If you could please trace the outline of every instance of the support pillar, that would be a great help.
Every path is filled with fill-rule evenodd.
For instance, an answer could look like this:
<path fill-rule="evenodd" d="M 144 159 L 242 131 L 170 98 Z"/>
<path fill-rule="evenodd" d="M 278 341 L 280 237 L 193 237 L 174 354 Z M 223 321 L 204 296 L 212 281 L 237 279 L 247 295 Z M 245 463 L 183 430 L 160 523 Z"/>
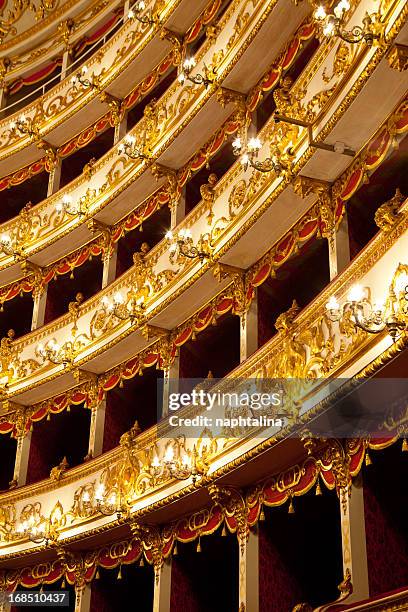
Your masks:
<path fill-rule="evenodd" d="M 258 532 L 250 531 L 248 538 L 239 538 L 239 611 L 248 612 L 259 612 L 259 537 Z"/>
<path fill-rule="evenodd" d="M 83 584 L 79 585 L 75 585 L 75 612 L 89 612 L 90 608 L 91 598 L 91 588 L 90 584 Z"/>
<path fill-rule="evenodd" d="M 60 186 L 62 160 L 58 158 L 55 162 L 52 169 L 49 174 L 48 186 L 47 193 L 47 197 L 48 197 L 55 193 L 59 190 Z"/>
<path fill-rule="evenodd" d="M 350 253 L 349 238 L 347 213 L 345 214 L 338 228 L 333 230 L 328 237 L 329 251 L 330 280 L 332 280 L 345 269 L 350 262 Z"/>
<path fill-rule="evenodd" d="M 110 257 L 104 258 L 103 263 L 102 289 L 114 281 L 116 277 L 117 258 L 118 252 L 118 244 L 116 243 L 113 248 L 113 251 Z"/>
<path fill-rule="evenodd" d="M 164 561 L 161 569 L 155 569 L 154 599 L 153 602 L 153 612 L 170 612 L 171 582 L 172 561 L 169 559 Z"/>
<path fill-rule="evenodd" d="M 177 354 L 172 364 L 164 370 L 163 381 L 163 393 L 162 414 L 162 418 L 169 416 L 169 402 L 170 394 L 178 392 L 179 388 L 179 371 L 180 359 Z"/>
<path fill-rule="evenodd" d="M 106 403 L 106 397 L 100 403 L 93 406 L 91 410 L 91 418 L 89 439 L 88 452 L 87 458 L 95 457 L 101 454 L 103 449 L 104 429 L 105 425 Z"/>
<path fill-rule="evenodd" d="M 60 81 L 64 80 L 69 73 L 69 67 L 72 61 L 72 59 L 71 54 L 69 49 L 65 50 L 62 58 L 61 75 Z"/>
<path fill-rule="evenodd" d="M 13 477 L 13 481 L 16 486 L 22 486 L 26 484 L 27 473 L 30 449 L 31 440 L 32 432 L 26 432 L 25 434 L 18 437 L 17 440 L 17 447 L 16 454 Z"/>
<path fill-rule="evenodd" d="M 44 325 L 45 318 L 45 314 L 47 298 L 47 286 L 45 286 L 41 292 L 35 292 L 33 297 L 34 301 L 32 319 L 31 329 L 32 331 Z"/>
<path fill-rule="evenodd" d="M 127 132 L 127 113 L 125 113 L 123 118 L 122 118 L 120 122 L 115 125 L 114 138 L 114 145 L 118 143 L 122 138 L 124 138 Z"/>
<path fill-rule="evenodd" d="M 171 229 L 175 228 L 184 218 L 186 215 L 186 187 L 184 186 L 181 193 L 180 197 L 177 202 L 173 203 L 171 210 Z"/>
<path fill-rule="evenodd" d="M 7 87 L 3 82 L 3 84 L 0 88 L 0 117 L 1 119 L 4 115 L 3 110 L 5 108 L 7 101 Z"/>
<path fill-rule="evenodd" d="M 258 308 L 257 295 L 256 293 L 247 311 L 240 315 L 240 364 L 254 353 L 258 348 Z"/>
<path fill-rule="evenodd" d="M 347 601 L 356 601 L 363 600 L 369 597 L 369 587 L 365 529 L 364 500 L 362 479 L 360 475 L 351 486 L 351 496 L 345 498 L 345 508 L 340 502 L 342 541 L 343 567 L 343 572 L 345 576 L 347 569 L 351 574 L 351 582 L 353 586 L 353 591 L 352 595 Z"/>

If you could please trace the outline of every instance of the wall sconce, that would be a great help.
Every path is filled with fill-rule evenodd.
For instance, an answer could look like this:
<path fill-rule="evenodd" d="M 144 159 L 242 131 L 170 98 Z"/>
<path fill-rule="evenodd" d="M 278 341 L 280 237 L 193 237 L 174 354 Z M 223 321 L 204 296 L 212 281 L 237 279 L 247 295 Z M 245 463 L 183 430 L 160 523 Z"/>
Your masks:
<path fill-rule="evenodd" d="M 346 302 L 341 306 L 333 295 L 326 304 L 327 316 L 333 322 L 341 321 L 350 312 L 353 323 L 359 328 L 370 334 L 377 334 L 386 330 L 394 341 L 408 328 L 408 272 L 404 270 L 394 280 L 390 288 L 388 297 L 385 303 L 371 304 L 362 287 L 358 285 L 351 288 Z"/>
<path fill-rule="evenodd" d="M 87 215 L 88 209 L 88 203 L 86 198 L 82 196 L 79 200 L 79 204 L 74 204 L 71 196 L 65 194 L 60 202 L 57 203 L 55 208 L 58 213 L 63 212 L 71 216 L 77 216 L 82 218 Z"/>
<path fill-rule="evenodd" d="M 36 524 L 34 516 L 30 516 L 30 518 L 22 522 L 17 526 L 16 535 L 22 538 L 27 538 L 32 542 L 39 545 L 44 543 L 47 547 L 51 543 L 55 543 L 59 537 L 59 532 L 57 526 L 61 526 L 64 521 L 64 517 L 61 511 L 58 509 L 54 513 L 53 520 L 49 519 L 43 519 L 40 523 Z"/>
<path fill-rule="evenodd" d="M 8 256 L 12 256 L 16 259 L 24 256 L 24 247 L 20 246 L 16 244 L 8 233 L 4 233 L 0 235 L 0 251 L 4 253 L 4 254 Z"/>
<path fill-rule="evenodd" d="M 289 169 L 289 164 L 281 160 L 279 151 L 277 147 L 274 147 L 274 150 L 271 156 L 262 161 L 258 160 L 259 152 L 263 145 L 258 137 L 251 137 L 247 143 L 248 144 L 242 143 L 241 137 L 237 136 L 232 143 L 233 152 L 236 157 L 241 156 L 241 162 L 245 170 L 251 167 L 261 172 L 266 173 L 273 171 L 278 175 L 284 171 Z M 289 150 L 287 154 L 291 154 Z"/>
<path fill-rule="evenodd" d="M 124 140 L 124 142 L 119 145 L 118 150 L 119 154 L 124 154 L 128 157 L 135 160 L 146 160 L 150 158 L 150 155 L 145 152 L 145 145 L 140 146 L 136 145 L 136 138 L 131 135 L 127 135 Z"/>
<path fill-rule="evenodd" d="M 341 0 L 331 9 L 327 11 L 324 5 L 319 5 L 314 12 L 314 17 L 321 32 L 325 37 L 329 38 L 333 36 L 337 36 L 347 43 L 358 43 L 363 42 L 371 47 L 376 39 L 380 38 L 379 34 L 375 33 L 374 29 L 375 23 L 370 15 L 366 13 L 363 19 L 363 26 L 353 26 L 351 30 L 344 29 L 344 17 L 346 13 L 350 8 L 350 2 L 347 0 Z"/>
<path fill-rule="evenodd" d="M 146 4 L 143 0 L 138 1 L 129 11 L 127 17 L 131 20 L 135 19 L 139 22 L 145 25 L 153 25 L 158 22 L 158 19 L 151 16 L 146 15 L 142 15 L 146 8 Z"/>
<path fill-rule="evenodd" d="M 187 80 L 197 85 L 204 85 L 206 89 L 213 83 L 215 82 L 215 74 L 216 70 L 214 68 L 211 72 L 205 64 L 204 66 L 205 75 L 199 74 L 192 76 L 191 74 L 196 65 L 196 61 L 194 57 L 184 59 L 181 70 L 178 76 L 178 81 L 183 85 L 185 82 Z"/>
<path fill-rule="evenodd" d="M 16 129 L 23 135 L 27 135 L 33 138 L 38 138 L 40 134 L 39 135 L 39 130 L 35 125 L 33 121 L 26 118 L 23 113 L 18 119 L 11 121 L 10 126 L 11 131 L 15 131 Z"/>
<path fill-rule="evenodd" d="M 207 471 L 208 467 L 205 463 L 199 456 L 195 447 L 194 447 L 191 455 L 185 452 L 179 457 L 175 457 L 173 446 L 168 446 L 161 461 L 156 454 L 150 465 L 150 472 L 155 482 L 172 478 L 179 480 L 187 480 L 191 477 L 194 485 Z"/>
<path fill-rule="evenodd" d="M 74 342 L 69 341 L 60 346 L 53 338 L 44 345 L 41 343 L 38 344 L 35 351 L 37 357 L 39 357 L 44 364 L 47 361 L 55 365 L 64 365 L 64 367 L 71 366 L 73 363 L 76 356 L 76 351 L 74 348 Z"/>
<path fill-rule="evenodd" d="M 180 256 L 192 259 L 198 259 L 202 261 L 207 258 L 210 258 L 211 254 L 209 248 L 205 249 L 200 245 L 195 247 L 192 237 L 191 231 L 188 229 L 181 229 L 176 237 L 170 229 L 166 234 L 165 237 L 169 244 L 170 258 L 170 262 L 174 264 Z"/>
<path fill-rule="evenodd" d="M 122 495 L 118 495 L 115 491 L 106 496 L 105 485 L 101 483 L 97 488 L 95 492 L 95 497 L 96 505 L 95 507 L 96 511 L 106 516 L 111 516 L 117 514 L 118 518 L 126 517 L 129 516 L 131 505 L 128 500 L 121 500 Z M 82 496 L 82 501 L 86 504 L 92 504 L 89 492 L 85 491 Z"/>
<path fill-rule="evenodd" d="M 78 83 L 85 88 L 89 88 L 94 89 L 101 92 L 101 89 L 99 81 L 99 77 L 94 76 L 90 79 L 85 77 L 88 71 L 88 66 L 84 65 L 79 72 L 72 76 L 71 81 L 72 85 L 76 86 Z"/>
<path fill-rule="evenodd" d="M 102 298 L 102 308 L 110 314 L 123 321 L 130 320 L 131 324 L 138 323 L 145 317 L 145 297 L 138 294 L 135 290 L 131 289 L 128 293 L 126 303 L 123 295 L 119 292 L 115 293 L 112 303 L 106 296 Z"/>

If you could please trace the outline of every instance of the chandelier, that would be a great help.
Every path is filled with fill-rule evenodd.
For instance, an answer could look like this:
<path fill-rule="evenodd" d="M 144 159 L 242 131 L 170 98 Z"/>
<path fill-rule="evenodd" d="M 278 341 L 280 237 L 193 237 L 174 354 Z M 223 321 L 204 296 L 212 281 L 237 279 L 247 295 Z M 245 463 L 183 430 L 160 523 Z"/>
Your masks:
<path fill-rule="evenodd" d="M 16 244 L 8 233 L 4 233 L 0 235 L 0 249 L 4 254 L 8 256 L 12 256 L 16 259 L 24 256 L 24 248 Z"/>
<path fill-rule="evenodd" d="M 113 303 L 105 295 L 101 301 L 103 310 L 123 321 L 130 320 L 132 324 L 136 322 L 139 323 L 143 318 L 145 314 L 145 296 L 139 294 L 138 290 L 131 289 L 128 293 L 128 300 L 126 302 L 123 296 L 120 292 L 116 292 L 113 298 Z"/>
<path fill-rule="evenodd" d="M 371 16 L 366 12 L 362 22 L 362 26 L 353 26 L 351 30 L 344 29 L 344 18 L 346 13 L 350 8 L 350 2 L 347 0 L 341 0 L 331 9 L 327 11 L 324 5 L 319 5 L 314 12 L 314 17 L 322 34 L 326 37 L 338 36 L 344 41 L 348 43 L 358 43 L 363 42 L 372 47 L 374 40 L 381 38 L 379 34 L 375 33 L 374 28 L 375 24 Z"/>
<path fill-rule="evenodd" d="M 161 461 L 156 454 L 150 465 L 150 472 L 155 482 L 172 478 L 179 480 L 187 480 L 191 478 L 194 484 L 207 472 L 207 467 L 204 462 L 200 458 L 195 447 L 193 448 L 192 455 L 185 452 L 179 457 L 176 457 L 172 446 L 168 446 Z"/>
<path fill-rule="evenodd" d="M 16 532 L 18 536 L 29 539 L 32 542 L 36 544 L 45 544 L 47 547 L 51 542 L 55 543 L 59 536 L 59 532 L 53 525 L 50 519 L 45 519 L 36 525 L 34 516 L 30 516 L 30 518 L 24 521 L 17 526 Z"/>
<path fill-rule="evenodd" d="M 119 145 L 118 150 L 119 154 L 124 154 L 128 157 L 135 160 L 146 160 L 150 157 L 145 151 L 145 145 L 140 146 L 136 145 L 136 140 L 135 136 L 128 135 L 124 138 L 124 142 Z"/>
<path fill-rule="evenodd" d="M 129 10 L 128 15 L 128 19 L 132 20 L 136 19 L 136 20 L 145 25 L 154 25 L 158 20 L 151 16 L 146 15 L 142 15 L 146 8 L 146 4 L 144 0 L 140 0 Z"/>
<path fill-rule="evenodd" d="M 194 57 L 187 57 L 183 62 L 181 70 L 178 76 L 178 81 L 183 85 L 187 80 L 197 85 L 204 85 L 207 89 L 215 80 L 215 68 L 211 71 L 204 63 L 204 68 L 205 76 L 199 73 L 192 76 L 192 71 L 196 65 L 196 61 Z"/>
<path fill-rule="evenodd" d="M 233 140 L 232 146 L 234 155 L 241 158 L 241 163 L 245 171 L 250 167 L 251 167 L 261 172 L 266 173 L 273 171 L 277 174 L 281 174 L 283 171 L 288 169 L 288 164 L 280 159 L 279 150 L 277 146 L 274 146 L 272 151 L 271 156 L 262 161 L 258 160 L 259 151 L 260 151 L 263 145 L 258 137 L 253 137 L 248 140 L 247 144 L 243 144 L 240 135 Z"/>
<path fill-rule="evenodd" d="M 191 259 L 198 259 L 202 262 L 205 258 L 209 258 L 211 254 L 209 248 L 204 248 L 204 245 L 194 245 L 191 232 L 189 229 L 181 229 L 176 237 L 170 229 L 166 234 L 165 237 L 169 244 L 170 258 L 170 262 L 174 264 L 180 256 Z"/>
<path fill-rule="evenodd" d="M 32 121 L 27 119 L 23 113 L 18 119 L 11 121 L 10 125 L 10 129 L 13 131 L 18 130 L 21 134 L 31 136 L 29 137 L 35 138 L 39 136 L 39 132 Z"/>
<path fill-rule="evenodd" d="M 63 344 L 62 346 L 53 339 L 51 339 L 44 345 L 41 343 L 38 344 L 35 352 L 37 357 L 41 359 L 43 364 L 47 361 L 55 365 L 64 365 L 64 367 L 71 366 L 73 363 L 77 354 L 77 351 L 75 346 L 75 342 L 69 341 Z"/>
<path fill-rule="evenodd" d="M 371 334 L 376 334 L 386 331 L 394 341 L 408 328 L 408 274 L 404 270 L 390 288 L 388 297 L 385 303 L 376 303 L 372 304 L 363 288 L 359 285 L 352 287 L 349 293 L 347 301 L 341 306 L 333 295 L 326 305 L 328 319 L 334 322 L 340 321 L 349 314 L 352 321 L 357 327 Z"/>

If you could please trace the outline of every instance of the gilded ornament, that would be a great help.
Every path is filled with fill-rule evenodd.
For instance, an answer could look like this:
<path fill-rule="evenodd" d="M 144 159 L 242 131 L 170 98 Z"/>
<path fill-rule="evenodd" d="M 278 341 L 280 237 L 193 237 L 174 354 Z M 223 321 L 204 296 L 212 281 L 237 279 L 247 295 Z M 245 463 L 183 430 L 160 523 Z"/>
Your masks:
<path fill-rule="evenodd" d="M 401 218 L 402 214 L 399 210 L 405 198 L 397 187 L 395 195 L 389 200 L 380 206 L 375 213 L 374 219 L 377 226 L 378 227 L 385 232 L 390 232 L 399 221 Z"/>

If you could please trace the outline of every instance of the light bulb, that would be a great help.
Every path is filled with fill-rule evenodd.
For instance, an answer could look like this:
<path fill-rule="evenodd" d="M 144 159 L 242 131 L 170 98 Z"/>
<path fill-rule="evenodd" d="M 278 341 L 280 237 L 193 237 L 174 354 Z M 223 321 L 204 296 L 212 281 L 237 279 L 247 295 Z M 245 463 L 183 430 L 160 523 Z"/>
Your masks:
<path fill-rule="evenodd" d="M 87 65 L 84 65 L 81 70 L 82 74 L 86 74 L 88 70 L 88 69 Z"/>
<path fill-rule="evenodd" d="M 134 17 L 134 12 L 133 10 L 129 10 L 127 16 L 128 19 L 133 19 Z"/>
<path fill-rule="evenodd" d="M 242 144 L 241 139 L 240 137 L 236 137 L 233 142 L 232 145 L 234 149 L 240 150 L 242 148 Z"/>
<path fill-rule="evenodd" d="M 5 233 L 3 233 L 2 235 L 1 233 L 0 240 L 1 244 L 5 245 L 7 246 L 11 244 L 11 238 L 9 234 Z"/>
<path fill-rule="evenodd" d="M 16 128 L 16 123 L 15 121 L 11 121 L 9 125 L 10 129 L 13 130 Z"/>
<path fill-rule="evenodd" d="M 315 11 L 314 16 L 317 20 L 321 20 L 325 19 L 326 15 L 326 11 L 323 5 L 319 5 Z"/>
<path fill-rule="evenodd" d="M 167 462 L 172 462 L 172 461 L 174 457 L 174 451 L 172 447 L 170 445 L 166 450 L 164 457 L 164 460 Z"/>
<path fill-rule="evenodd" d="M 185 239 L 190 239 L 192 238 L 192 234 L 190 229 L 186 229 L 184 232 L 184 235 Z"/>
<path fill-rule="evenodd" d="M 323 29 L 323 34 L 328 37 L 332 36 L 334 32 L 334 24 L 331 22 L 330 22 L 326 24 Z"/>
<path fill-rule="evenodd" d="M 189 467 L 191 466 L 191 459 L 187 453 L 185 453 L 182 458 L 182 462 L 184 466 Z"/>
<path fill-rule="evenodd" d="M 350 290 L 348 296 L 348 298 L 350 302 L 359 302 L 363 299 L 364 295 L 361 285 L 354 285 Z"/>
<path fill-rule="evenodd" d="M 248 150 L 253 151 L 258 151 L 261 149 L 262 145 L 262 144 L 259 138 L 257 137 L 253 137 L 252 139 L 251 137 L 248 143 Z"/>
<path fill-rule="evenodd" d="M 124 299 L 121 293 L 120 292 L 116 292 L 113 299 L 115 304 L 120 305 L 124 303 Z"/>
<path fill-rule="evenodd" d="M 101 301 L 102 307 L 105 309 L 109 309 L 110 305 L 110 303 L 109 299 L 105 296 L 104 296 Z"/>
<path fill-rule="evenodd" d="M 67 194 L 64 194 L 62 201 L 63 205 L 68 205 L 72 203 L 72 197 Z"/>
<path fill-rule="evenodd" d="M 171 230 L 168 230 L 165 235 L 165 238 L 169 241 L 173 240 L 173 234 Z"/>
<path fill-rule="evenodd" d="M 408 286 L 408 273 L 404 271 L 399 273 L 395 280 L 395 293 L 398 295 L 405 292 Z"/>
<path fill-rule="evenodd" d="M 249 156 L 247 154 L 243 154 L 241 158 L 241 164 L 245 166 L 248 165 L 249 161 Z"/>
<path fill-rule="evenodd" d="M 140 0 L 138 4 L 137 9 L 139 11 L 144 11 L 146 7 L 146 5 L 144 1 L 145 0 Z"/>
<path fill-rule="evenodd" d="M 83 495 L 82 496 L 82 501 L 86 503 L 90 501 L 90 496 L 88 491 L 84 491 Z"/>
<path fill-rule="evenodd" d="M 339 306 L 339 304 L 337 300 L 334 296 L 331 296 L 329 300 L 326 304 L 326 309 L 329 310 L 335 311 L 338 310 Z"/>
<path fill-rule="evenodd" d="M 96 490 L 95 495 L 95 499 L 98 501 L 102 501 L 105 489 L 105 488 L 104 484 L 99 484 Z"/>
<path fill-rule="evenodd" d="M 185 80 L 186 80 L 186 76 L 185 76 L 184 72 L 180 72 L 180 74 L 178 76 L 178 80 L 180 84 L 184 84 Z"/>
<path fill-rule="evenodd" d="M 158 456 L 156 455 L 153 459 L 151 465 L 152 467 L 156 468 L 160 467 L 160 462 Z"/>

